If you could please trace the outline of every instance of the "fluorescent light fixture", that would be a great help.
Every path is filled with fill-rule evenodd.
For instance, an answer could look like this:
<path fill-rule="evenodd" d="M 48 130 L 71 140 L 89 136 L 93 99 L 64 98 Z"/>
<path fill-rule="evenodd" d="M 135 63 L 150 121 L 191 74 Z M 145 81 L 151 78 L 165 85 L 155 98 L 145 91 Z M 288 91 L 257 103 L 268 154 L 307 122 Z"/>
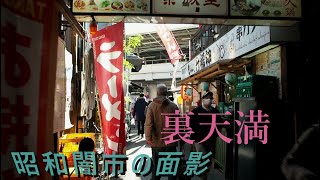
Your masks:
<path fill-rule="evenodd" d="M 180 39 L 183 41 L 186 40 L 190 40 L 192 38 L 189 37 L 188 38 L 184 38 Z"/>
<path fill-rule="evenodd" d="M 158 21 L 154 18 L 156 17 L 152 17 L 150 21 L 153 23 L 158 23 Z"/>
<path fill-rule="evenodd" d="M 146 59 L 152 58 L 155 58 L 157 56 L 145 56 L 147 57 L 142 57 Z"/>
<path fill-rule="evenodd" d="M 240 58 L 249 58 L 264 52 L 268 50 L 272 49 L 280 45 L 276 44 L 273 44 L 275 45 L 269 45 L 260 49 L 257 50 L 242 57 Z"/>
<path fill-rule="evenodd" d="M 142 44 L 144 45 L 148 44 L 159 43 L 157 42 L 143 42 Z"/>
<path fill-rule="evenodd" d="M 218 28 L 217 24 L 214 28 L 215 29 L 212 29 L 213 36 L 216 40 L 219 36 Z"/>

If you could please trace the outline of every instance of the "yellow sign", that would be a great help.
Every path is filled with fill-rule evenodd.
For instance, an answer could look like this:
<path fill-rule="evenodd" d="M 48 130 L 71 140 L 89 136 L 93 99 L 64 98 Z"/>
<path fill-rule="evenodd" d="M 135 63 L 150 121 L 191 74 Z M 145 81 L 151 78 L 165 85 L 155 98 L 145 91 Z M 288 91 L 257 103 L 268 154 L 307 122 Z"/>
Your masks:
<path fill-rule="evenodd" d="M 183 99 L 180 94 L 178 97 L 177 95 L 177 101 L 179 105 L 183 104 Z"/>
<path fill-rule="evenodd" d="M 68 164 L 72 164 L 73 161 L 72 156 L 72 152 L 77 152 L 79 148 L 79 144 L 82 139 L 86 137 L 90 138 L 95 142 L 96 142 L 95 135 L 95 133 L 74 133 L 72 134 L 67 134 L 65 135 L 59 139 L 59 143 L 60 149 L 59 148 L 60 153 L 63 153 L 67 158 Z"/>

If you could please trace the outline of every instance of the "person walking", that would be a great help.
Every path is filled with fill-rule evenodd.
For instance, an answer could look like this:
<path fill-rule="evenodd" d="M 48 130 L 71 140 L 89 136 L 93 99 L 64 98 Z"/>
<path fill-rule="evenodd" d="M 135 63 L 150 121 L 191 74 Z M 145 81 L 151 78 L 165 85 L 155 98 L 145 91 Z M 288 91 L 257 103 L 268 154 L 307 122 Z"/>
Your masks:
<path fill-rule="evenodd" d="M 146 130 L 146 143 L 151 146 L 152 150 L 152 161 L 153 165 L 152 172 L 152 180 L 160 180 L 161 176 L 156 176 L 156 171 L 158 163 L 159 157 L 159 152 L 176 152 L 176 148 L 177 144 L 173 143 L 166 145 L 163 138 L 166 137 L 166 134 L 160 133 L 164 131 L 165 125 L 165 117 L 162 113 L 170 114 L 174 114 L 176 110 L 179 110 L 177 105 L 169 100 L 166 96 L 167 96 L 167 87 L 163 84 L 158 84 L 157 87 L 157 96 L 149 105 L 147 109 L 145 126 Z M 168 176 L 168 180 L 174 179 L 177 177 L 172 176 Z"/>
<path fill-rule="evenodd" d="M 168 97 L 170 101 L 174 102 L 174 97 L 172 96 L 170 96 Z"/>
<path fill-rule="evenodd" d="M 144 133 L 144 129 L 145 119 L 145 110 L 148 104 L 145 99 L 144 96 L 144 94 L 140 94 L 136 101 L 136 102 L 134 106 L 133 113 L 133 117 L 137 120 L 138 128 L 137 126 L 138 132 L 138 136 L 139 136 L 143 137 Z"/>

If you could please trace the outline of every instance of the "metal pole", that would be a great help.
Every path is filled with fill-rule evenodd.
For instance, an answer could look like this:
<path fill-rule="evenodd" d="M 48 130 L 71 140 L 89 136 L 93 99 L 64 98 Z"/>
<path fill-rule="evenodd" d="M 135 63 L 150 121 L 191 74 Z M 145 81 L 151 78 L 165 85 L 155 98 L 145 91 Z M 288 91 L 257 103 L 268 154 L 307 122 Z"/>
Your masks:
<path fill-rule="evenodd" d="M 71 11 L 70 10 L 66 5 L 66 3 L 62 0 L 57 0 L 56 3 L 55 3 L 58 9 L 64 16 L 70 24 L 73 30 L 83 39 L 85 39 L 85 32 L 81 25 L 79 23 L 75 18 Z"/>

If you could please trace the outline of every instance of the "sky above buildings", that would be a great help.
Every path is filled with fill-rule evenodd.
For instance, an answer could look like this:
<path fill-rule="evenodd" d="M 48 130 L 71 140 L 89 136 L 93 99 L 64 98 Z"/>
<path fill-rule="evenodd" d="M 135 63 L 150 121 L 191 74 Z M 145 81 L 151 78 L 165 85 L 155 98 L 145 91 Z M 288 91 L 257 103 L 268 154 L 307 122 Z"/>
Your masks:
<path fill-rule="evenodd" d="M 138 23 L 125 23 L 125 34 L 128 35 L 143 34 L 148 33 L 152 33 L 156 32 L 155 25 L 157 24 L 148 23 L 150 24 Z M 200 25 L 192 24 L 167 24 L 168 28 L 171 30 L 187 29 L 190 28 L 198 27 Z"/>

